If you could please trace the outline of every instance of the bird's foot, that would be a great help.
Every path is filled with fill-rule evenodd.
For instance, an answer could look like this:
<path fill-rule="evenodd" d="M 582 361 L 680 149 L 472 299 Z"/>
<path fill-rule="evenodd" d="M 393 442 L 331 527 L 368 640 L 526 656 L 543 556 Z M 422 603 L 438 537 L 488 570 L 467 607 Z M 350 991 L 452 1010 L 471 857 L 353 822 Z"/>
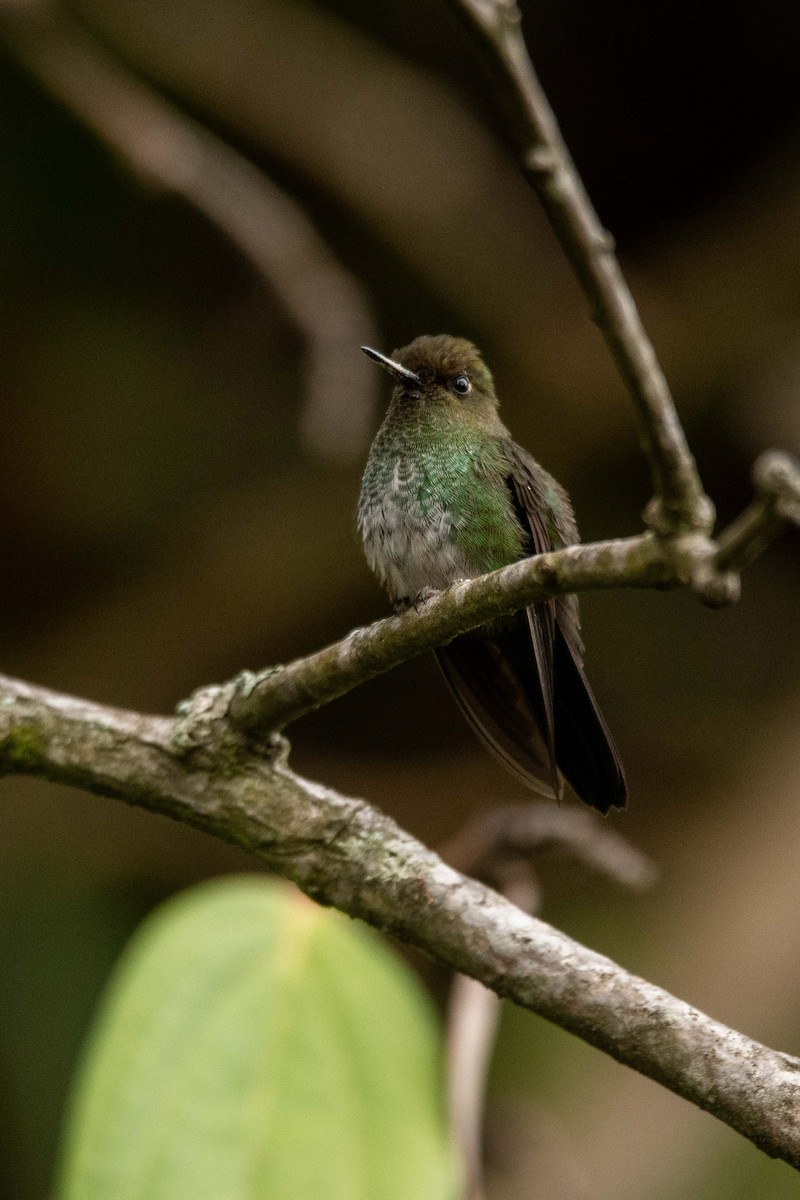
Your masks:
<path fill-rule="evenodd" d="M 437 589 L 426 587 L 416 594 L 413 600 L 413 606 L 417 614 L 427 601 L 438 594 Z"/>
<path fill-rule="evenodd" d="M 412 607 L 418 612 L 427 601 L 438 594 L 437 589 L 427 587 L 422 589 L 412 598 L 404 597 L 394 602 L 394 609 L 397 614 L 401 614 Z"/>

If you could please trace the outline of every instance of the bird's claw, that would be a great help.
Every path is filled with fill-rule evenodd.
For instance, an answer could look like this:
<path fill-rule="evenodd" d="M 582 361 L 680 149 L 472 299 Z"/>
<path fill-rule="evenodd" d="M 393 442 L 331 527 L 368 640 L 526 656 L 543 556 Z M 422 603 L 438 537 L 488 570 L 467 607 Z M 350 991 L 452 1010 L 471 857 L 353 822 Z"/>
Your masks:
<path fill-rule="evenodd" d="M 430 587 L 426 587 L 416 594 L 413 600 L 413 607 L 418 614 L 423 605 L 430 599 L 438 594 L 436 589 Z"/>
<path fill-rule="evenodd" d="M 394 604 L 394 611 L 399 615 L 409 610 L 412 606 L 417 614 L 427 601 L 438 594 L 438 590 L 430 587 L 425 587 L 415 594 L 414 598 L 404 597 L 398 600 Z"/>

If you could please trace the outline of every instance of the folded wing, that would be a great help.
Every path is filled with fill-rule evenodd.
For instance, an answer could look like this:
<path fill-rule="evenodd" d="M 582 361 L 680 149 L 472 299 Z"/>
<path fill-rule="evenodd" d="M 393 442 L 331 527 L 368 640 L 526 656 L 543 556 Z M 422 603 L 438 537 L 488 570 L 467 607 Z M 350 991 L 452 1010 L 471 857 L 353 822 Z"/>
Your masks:
<path fill-rule="evenodd" d="M 442 671 L 464 715 L 487 747 L 533 790 L 550 797 L 560 797 L 564 778 L 581 799 L 604 814 L 612 807 L 624 807 L 628 794 L 620 757 L 585 676 L 576 596 L 568 596 L 540 604 L 463 636 L 436 652 Z M 512 504 L 528 540 L 527 551 L 535 555 L 578 540 L 569 502 L 557 484 L 524 451 L 509 440 L 502 443 L 509 467 L 507 483 Z"/>

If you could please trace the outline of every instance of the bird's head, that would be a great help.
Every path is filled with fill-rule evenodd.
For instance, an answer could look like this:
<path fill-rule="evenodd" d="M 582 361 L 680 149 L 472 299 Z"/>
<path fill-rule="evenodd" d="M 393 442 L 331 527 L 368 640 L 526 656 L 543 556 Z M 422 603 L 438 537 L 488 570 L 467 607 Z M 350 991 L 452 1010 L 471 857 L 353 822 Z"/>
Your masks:
<path fill-rule="evenodd" d="M 394 377 L 393 403 L 401 405 L 409 403 L 443 407 L 456 419 L 469 416 L 478 421 L 492 422 L 498 404 L 492 376 L 476 346 L 468 340 L 447 335 L 428 336 L 422 335 L 388 357 L 369 347 L 360 347 L 364 352 Z"/>

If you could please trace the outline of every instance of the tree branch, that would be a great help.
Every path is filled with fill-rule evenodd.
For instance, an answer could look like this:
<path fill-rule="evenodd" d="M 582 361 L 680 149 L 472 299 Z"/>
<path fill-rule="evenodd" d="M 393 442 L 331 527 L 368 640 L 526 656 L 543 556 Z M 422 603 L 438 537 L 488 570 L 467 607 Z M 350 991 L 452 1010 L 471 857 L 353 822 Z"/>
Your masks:
<path fill-rule="evenodd" d="M 721 571 L 740 570 L 751 563 L 788 524 L 800 528 L 800 470 L 795 460 L 789 455 L 780 451 L 770 451 L 760 456 L 754 465 L 753 474 L 757 495 L 751 505 L 719 537 L 715 567 Z"/>
<path fill-rule="evenodd" d="M 655 865 L 610 825 L 591 810 L 538 801 L 531 804 L 496 808 L 475 816 L 440 848 L 441 855 L 449 864 L 466 874 L 479 878 L 506 894 L 519 906 L 533 912 L 538 908 L 539 890 L 534 864 L 548 851 L 561 853 L 623 886 L 642 891 L 654 883 L 658 874 Z M 508 888 L 516 888 L 522 880 L 525 884 L 522 893 L 510 896 Z"/>
<path fill-rule="evenodd" d="M 668 386 L 615 255 L 613 239 L 602 225 L 584 187 L 530 59 L 521 31 L 521 16 L 516 0 L 449 0 L 453 8 L 480 37 L 492 55 L 493 62 L 512 101 L 520 129 L 522 163 L 586 295 L 594 318 L 628 387 L 638 415 L 641 443 L 650 465 L 656 495 L 647 512 L 649 522 L 658 532 L 675 532 L 684 528 L 708 532 L 713 525 L 714 509 L 703 488 Z"/>
<path fill-rule="evenodd" d="M 572 1032 L 720 1118 L 769 1154 L 800 1168 L 800 1061 L 750 1040 L 525 913 L 490 889 L 457 873 L 378 810 L 297 776 L 287 765 L 285 742 L 273 737 L 268 756 L 252 755 L 233 733 L 189 757 L 177 757 L 171 748 L 175 720 L 115 710 L 0 677 L 0 771 L 43 777 L 107 795 L 180 820 L 251 851 L 314 898 L 408 941 L 455 969 Z"/>
<path fill-rule="evenodd" d="M 180 707 L 182 719 L 174 732 L 175 747 L 187 753 L 203 742 L 212 724 L 221 719 L 249 732 L 279 729 L 377 675 L 497 617 L 563 593 L 621 587 L 675 587 L 690 584 L 710 606 L 730 603 L 740 594 L 737 567 L 752 560 L 789 523 L 800 524 L 800 466 L 787 454 L 771 451 L 756 462 L 753 475 L 760 495 L 743 516 L 720 536 L 719 544 L 698 533 L 661 538 L 649 533 L 631 538 L 579 545 L 525 559 L 474 580 L 463 581 L 426 601 L 419 610 L 378 621 L 309 656 L 255 673 L 245 672 L 227 684 L 202 688 Z"/>
<path fill-rule="evenodd" d="M 412 610 L 353 631 L 348 637 L 302 659 L 255 674 L 246 673 L 234 681 L 230 699 L 230 718 L 242 729 L 281 728 L 361 683 L 492 619 L 564 592 L 596 588 L 674 586 L 678 581 L 678 570 L 669 552 L 651 533 L 636 537 L 576 546 L 517 562 L 480 578 L 459 583 L 426 601 L 417 612 Z M 693 547 L 685 546 L 685 552 L 691 555 Z"/>
<path fill-rule="evenodd" d="M 370 304 L 360 284 L 343 266 L 298 204 L 240 153 L 178 109 L 113 58 L 77 24 L 42 0 L 0 0 L 0 30 L 16 55 L 33 76 L 151 186 L 181 197 L 211 221 L 256 269 L 304 340 L 307 357 L 307 394 L 300 429 L 310 448 L 323 457 L 350 457 L 364 450 L 378 397 L 375 372 L 353 349 L 374 336 L 375 324 Z"/>
<path fill-rule="evenodd" d="M 611 827 L 587 810 L 539 802 L 525 806 L 513 805 L 476 816 L 441 849 L 444 860 L 465 873 L 486 880 L 525 913 L 537 913 L 542 894 L 534 862 L 547 850 L 556 849 L 626 886 L 641 890 L 654 881 L 657 872 L 654 865 Z M 450 1124 L 456 1146 L 460 1149 L 466 1172 L 465 1200 L 484 1200 L 483 1161 L 485 1091 L 489 1066 L 500 1020 L 499 996 L 472 977 L 456 974 L 450 992 L 447 1009 L 447 1072 Z"/>

